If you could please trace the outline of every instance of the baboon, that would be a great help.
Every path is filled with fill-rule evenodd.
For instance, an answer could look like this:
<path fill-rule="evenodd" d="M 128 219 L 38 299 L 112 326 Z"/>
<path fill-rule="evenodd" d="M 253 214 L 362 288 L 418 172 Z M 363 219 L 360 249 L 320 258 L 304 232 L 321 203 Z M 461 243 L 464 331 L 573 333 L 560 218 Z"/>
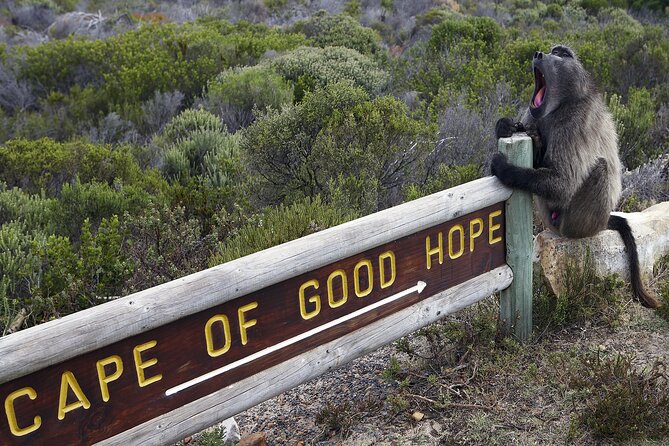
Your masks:
<path fill-rule="evenodd" d="M 588 72 L 584 69 L 571 48 L 557 44 L 547 53 L 535 52 L 532 65 L 535 82 L 535 88 L 529 106 L 518 123 L 504 117 L 496 123 L 496 138 L 511 136 L 516 131 L 525 131 L 533 138 L 534 152 L 533 168 L 522 168 L 509 164 L 505 155 L 498 153 L 492 158 L 491 171 L 506 185 L 533 193 L 538 213 L 546 227 L 559 235 L 570 238 L 590 237 L 607 228 L 619 231 L 628 253 L 633 292 L 643 306 L 657 308 L 660 303 L 644 289 L 641 279 L 636 245 L 630 226 L 625 218 L 611 214 L 621 196 L 622 180 L 616 129 L 612 117 Z"/>

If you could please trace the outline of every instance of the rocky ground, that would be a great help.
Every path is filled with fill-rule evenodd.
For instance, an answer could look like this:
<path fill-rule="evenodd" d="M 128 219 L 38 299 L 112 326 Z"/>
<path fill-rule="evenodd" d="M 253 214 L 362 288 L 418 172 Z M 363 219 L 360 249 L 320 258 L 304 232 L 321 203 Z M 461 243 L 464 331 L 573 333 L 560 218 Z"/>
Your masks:
<path fill-rule="evenodd" d="M 643 445 L 669 445 L 669 438 L 657 438 L 653 441 L 637 437 L 622 442 L 594 437 L 589 429 L 581 427 L 575 421 L 585 406 L 584 389 L 574 388 L 573 382 L 581 375 L 588 375 L 589 361 L 596 357 L 611 358 L 620 353 L 631 359 L 639 371 L 658 361 L 669 363 L 669 324 L 654 313 L 628 301 L 614 323 L 594 326 L 586 322 L 547 334 L 527 345 L 492 341 L 483 348 L 469 344 L 470 353 L 464 352 L 454 356 L 453 347 L 443 344 L 442 355 L 450 360 L 420 359 L 418 355 L 434 349 L 427 337 L 417 334 L 404 341 L 390 345 L 239 414 L 236 418 L 243 436 L 253 432 L 265 432 L 268 445 L 544 445 L 606 445 L 610 444 Z M 453 324 L 476 324 L 475 308 L 468 314 L 450 316 L 440 327 L 449 327 Z"/>

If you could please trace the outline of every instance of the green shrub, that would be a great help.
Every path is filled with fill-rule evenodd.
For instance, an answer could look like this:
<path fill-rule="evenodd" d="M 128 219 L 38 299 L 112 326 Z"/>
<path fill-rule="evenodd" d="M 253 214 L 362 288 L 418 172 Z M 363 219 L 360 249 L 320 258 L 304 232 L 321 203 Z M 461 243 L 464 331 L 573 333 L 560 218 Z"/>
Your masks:
<path fill-rule="evenodd" d="M 42 280 L 40 286 L 34 291 L 34 295 L 52 303 L 54 314 L 43 314 L 38 320 L 47 320 L 52 317 L 58 317 L 90 307 L 101 302 L 100 298 L 117 297 L 121 294 L 124 282 L 131 274 L 135 265 L 126 257 L 125 238 L 116 215 L 108 219 L 103 219 L 99 225 L 98 230 L 94 233 L 88 220 L 84 220 L 80 230 L 81 236 L 79 245 L 73 245 L 67 237 L 50 235 L 45 244 L 33 246 L 33 254 L 42 258 L 41 270 Z"/>
<path fill-rule="evenodd" d="M 131 277 L 127 279 L 124 285 L 125 292 L 136 292 L 163 283 L 206 268 L 208 260 L 215 248 L 218 236 L 216 230 L 206 235 L 201 228 L 201 223 L 198 219 L 187 216 L 183 207 L 172 207 L 150 204 L 142 211 L 132 215 L 128 214 L 124 215 L 123 232 L 128 234 L 128 242 L 125 248 L 128 258 L 141 267 L 136 268 Z"/>
<path fill-rule="evenodd" d="M 206 131 L 198 131 L 191 134 L 189 138 L 180 140 L 167 149 L 163 171 L 167 178 L 175 180 L 198 176 L 205 178 L 215 187 L 224 187 L 232 180 L 235 173 L 225 168 L 229 164 L 232 169 L 238 156 L 238 143 L 239 137 L 222 132 Z"/>
<path fill-rule="evenodd" d="M 326 204 L 318 196 L 312 199 L 306 198 L 287 206 L 283 204 L 269 208 L 242 227 L 231 237 L 221 243 L 217 253 L 211 257 L 209 264 L 213 266 L 274 246 L 281 244 L 348 221 L 356 217 L 356 215 L 344 212 L 340 209 Z"/>
<path fill-rule="evenodd" d="M 0 298 L 4 292 L 5 305 L 0 310 L 0 330 L 5 331 L 11 313 L 16 313 L 22 310 L 31 315 L 27 324 L 34 325 L 84 309 L 100 302 L 99 297 L 118 296 L 125 281 L 135 267 L 125 255 L 124 242 L 125 238 L 120 229 L 118 217 L 103 219 L 97 232 L 93 233 L 90 223 L 86 220 L 80 229 L 82 239 L 78 245 L 73 245 L 68 237 L 52 235 L 48 236 L 42 232 L 28 230 L 22 222 L 9 222 L 0 227 Z"/>
<path fill-rule="evenodd" d="M 223 72 L 208 84 L 207 92 L 204 98 L 204 104 L 207 110 L 220 116 L 229 131 L 234 133 L 240 128 L 245 127 L 252 123 L 255 119 L 254 109 L 263 110 L 268 107 L 280 109 L 283 104 L 293 103 L 293 87 L 288 83 L 270 67 L 263 65 L 229 69 Z"/>
<path fill-rule="evenodd" d="M 653 88 L 666 86 L 669 81 L 669 41 L 666 37 L 666 29 L 658 26 L 644 25 L 641 33 L 636 33 L 626 42 L 618 41 L 616 58 L 612 65 L 616 67 L 615 73 L 618 89 L 624 94 L 629 87 L 638 87 Z"/>
<path fill-rule="evenodd" d="M 597 440 L 612 440 L 618 443 L 632 440 L 636 444 L 643 438 L 663 440 L 669 433 L 669 383 L 665 365 L 659 360 L 641 369 L 636 365 L 635 357 L 620 355 L 604 358 L 599 352 L 586 358 L 587 367 L 583 368 L 578 376 L 574 376 L 571 385 L 575 389 L 588 391 L 584 409 L 579 413 L 576 419 L 579 424 L 589 429 Z"/>
<path fill-rule="evenodd" d="M 346 14 L 355 19 L 359 19 L 361 10 L 360 0 L 347 0 L 344 9 L 343 13 Z"/>
<path fill-rule="evenodd" d="M 302 99 L 305 91 L 312 91 L 314 86 L 323 86 L 345 80 L 350 81 L 372 95 L 377 95 L 385 88 L 389 80 L 388 74 L 382 70 L 368 57 L 352 49 L 341 47 L 329 47 L 325 48 L 309 47 L 301 47 L 272 61 L 272 66 L 285 78 L 296 83 L 295 97 L 298 101 Z"/>
<path fill-rule="evenodd" d="M 403 183 L 415 164 L 415 160 L 423 157 L 430 130 L 408 117 L 406 106 L 398 100 L 390 97 L 372 99 L 361 89 L 341 82 L 307 95 L 302 103 L 276 111 L 267 112 L 245 131 L 240 144 L 244 158 L 252 173 L 256 175 L 260 198 L 267 204 L 293 201 L 322 194 L 332 196 L 338 186 L 353 186 L 357 190 L 370 188 L 381 197 L 374 209 L 359 210 L 365 213 L 390 204 L 388 194 Z M 347 179 L 350 175 L 364 182 L 362 187 Z M 369 202 L 363 198 L 359 202 Z"/>
<path fill-rule="evenodd" d="M 163 147 L 164 155 L 162 170 L 164 176 L 171 181 L 176 181 L 186 184 L 192 178 L 198 178 L 202 180 L 209 186 L 215 188 L 224 188 L 232 185 L 239 173 L 239 136 L 228 133 L 218 117 L 203 109 L 187 109 L 168 123 L 162 135 L 157 138 L 154 143 Z"/>
<path fill-rule="evenodd" d="M 465 95 L 469 106 L 480 108 L 482 104 L 481 98 L 488 98 L 502 79 L 511 78 L 509 84 L 516 88 L 530 84 L 531 78 L 527 74 L 527 68 L 531 62 L 531 58 L 519 62 L 515 62 L 517 52 L 512 51 L 508 56 L 506 49 L 502 50 L 503 39 L 506 35 L 498 23 L 489 18 L 479 17 L 467 17 L 449 13 L 443 21 L 432 27 L 430 39 L 416 45 L 407 53 L 406 69 L 409 76 L 408 82 L 411 88 L 424 94 L 430 100 L 440 95 L 446 97 Z M 522 75 L 524 78 L 519 85 L 518 80 Z M 507 66 L 506 61 L 515 61 Z M 534 48 L 530 56 L 538 49 Z"/>
<path fill-rule="evenodd" d="M 369 213 L 397 203 L 397 198 L 393 198 L 405 183 L 414 178 L 419 165 L 429 151 L 434 129 L 410 118 L 405 104 L 392 96 L 384 96 L 357 104 L 348 110 L 337 109 L 316 138 L 313 148 L 314 162 L 320 166 L 316 174 L 317 181 L 330 181 L 335 178 L 339 188 L 356 184 L 350 181 L 342 181 L 342 177 L 357 180 L 357 187 L 348 190 L 352 197 L 360 196 L 366 191 L 375 191 L 378 197 L 376 205 L 368 208 L 358 208 L 358 212 Z M 347 166 L 345 172 L 341 172 L 340 166 Z"/>
<path fill-rule="evenodd" d="M 14 221 L 0 225 L 0 278 L 2 278 L 2 286 L 8 298 L 25 298 L 30 296 L 32 290 L 40 286 L 40 269 L 41 259 L 32 252 L 34 244 L 45 243 L 46 235 L 41 232 L 28 230 L 23 222 Z"/>
<path fill-rule="evenodd" d="M 630 0 L 630 7 L 634 9 L 641 10 L 647 9 L 652 10 L 664 12 L 666 15 L 669 5 L 666 0 Z"/>
<path fill-rule="evenodd" d="M 194 132 L 220 132 L 224 131 L 223 125 L 220 119 L 212 113 L 202 109 L 186 109 L 170 120 L 165 127 L 161 136 L 161 144 L 172 144 L 184 139 L 188 139 Z"/>
<path fill-rule="evenodd" d="M 350 48 L 355 50 L 362 54 L 372 54 L 380 52 L 379 36 L 373 29 L 367 28 L 361 25 L 358 20 L 346 14 L 332 15 L 323 10 L 317 13 L 308 19 L 297 23 L 293 28 L 294 31 L 303 33 L 313 41 L 315 45 L 324 48 L 330 46 L 340 46 Z"/>
<path fill-rule="evenodd" d="M 436 52 L 440 52 L 446 50 L 451 50 L 457 47 L 462 47 L 463 43 L 470 43 L 470 50 L 489 54 L 497 52 L 503 35 L 502 27 L 494 20 L 488 17 L 466 17 L 452 16 L 432 28 L 432 33 L 429 41 L 429 45 L 432 50 Z"/>
<path fill-rule="evenodd" d="M 131 182 L 139 176 L 139 167 L 129 151 L 128 147 L 113 148 L 79 141 L 60 143 L 47 138 L 32 141 L 23 139 L 9 141 L 0 147 L 0 180 L 6 182 L 8 187 L 21 187 L 24 191 L 33 193 L 45 189 L 48 195 L 57 195 L 65 183 L 71 182 L 78 177 L 83 183 L 94 180 L 111 183 L 117 178 L 126 182 Z"/>
<path fill-rule="evenodd" d="M 95 228 L 105 219 L 109 219 L 116 215 L 122 215 L 127 211 L 134 213 L 144 208 L 151 198 L 150 194 L 141 187 L 133 185 L 125 185 L 119 181 L 111 185 L 95 181 L 86 184 L 77 180 L 70 184 L 63 185 L 59 202 L 63 218 L 59 222 L 59 232 L 76 240 L 80 237 L 79 231 L 84 221 L 88 220 Z"/>
<path fill-rule="evenodd" d="M 258 195 L 265 204 L 277 204 L 283 201 L 294 201 L 307 196 L 317 196 L 327 184 L 316 179 L 322 168 L 328 169 L 319 162 L 313 148 L 314 142 L 329 118 L 337 109 L 346 110 L 369 99 L 369 95 L 359 88 L 342 84 L 336 84 L 315 93 L 308 94 L 302 103 L 288 106 L 281 110 L 268 110 L 260 116 L 256 122 L 246 129 L 240 142 L 242 156 L 251 173 L 257 176 Z M 329 166 L 330 169 L 339 169 L 340 166 Z"/>
<path fill-rule="evenodd" d="M 573 324 L 587 323 L 612 326 L 616 325 L 622 312 L 626 294 L 624 283 L 617 276 L 599 277 L 595 274 L 592 255 L 588 252 L 582 261 L 576 260 L 570 261 L 565 265 L 562 279 L 564 290 L 556 296 L 539 283 L 535 284 L 536 295 L 534 300 L 533 317 L 535 326 L 542 331 L 549 328 L 556 329 Z"/>
<path fill-rule="evenodd" d="M 615 120 L 618 134 L 621 158 L 628 169 L 634 169 L 649 159 L 658 155 L 658 147 L 653 147 L 650 138 L 650 132 L 655 120 L 655 104 L 648 90 L 631 88 L 629 92 L 629 96 L 626 104 L 622 104 L 619 96 L 615 94 L 611 95 L 608 104 Z"/>
<path fill-rule="evenodd" d="M 4 184 L 0 182 L 0 226 L 13 221 L 23 223 L 28 231 L 41 231 L 49 234 L 57 231 L 58 225 L 62 218 L 62 214 L 60 204 L 58 200 L 46 197 L 44 193 L 31 195 L 24 192 L 20 189 L 16 187 L 8 190 Z"/>
<path fill-rule="evenodd" d="M 445 164 L 440 164 L 435 173 L 429 176 L 424 184 L 410 184 L 405 189 L 405 200 L 409 201 L 466 183 L 481 178 L 480 165 L 468 164 L 461 166 L 449 166 Z"/>
<path fill-rule="evenodd" d="M 561 19 L 563 15 L 563 10 L 562 6 L 558 3 L 552 3 L 547 5 L 547 8 L 546 15 L 554 19 Z"/>
<path fill-rule="evenodd" d="M 163 92 L 178 90 L 184 93 L 188 101 L 200 94 L 208 81 L 227 67 L 254 63 L 268 50 L 284 51 L 295 47 L 305 41 L 304 35 L 283 33 L 280 29 L 241 22 L 233 27 L 225 22 L 201 21 L 182 25 L 168 24 L 145 24 L 137 29 L 105 39 L 95 41 L 76 38 L 54 41 L 32 48 L 24 48 L 25 60 L 22 77 L 42 86 L 47 92 L 58 91 L 67 94 L 76 84 L 82 88 L 97 87 L 96 102 L 88 102 L 88 112 L 104 115 L 132 104 L 139 104 L 151 98 L 156 91 Z"/>

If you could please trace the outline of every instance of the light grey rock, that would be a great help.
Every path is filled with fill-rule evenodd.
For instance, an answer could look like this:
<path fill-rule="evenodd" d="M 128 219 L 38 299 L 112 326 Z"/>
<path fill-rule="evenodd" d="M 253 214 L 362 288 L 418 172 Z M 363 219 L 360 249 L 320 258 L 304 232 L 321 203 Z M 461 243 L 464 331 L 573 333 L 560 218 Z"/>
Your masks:
<path fill-rule="evenodd" d="M 229 445 L 233 445 L 240 441 L 241 438 L 239 426 L 238 425 L 234 418 L 230 418 L 223 421 L 220 425 L 225 428 L 225 437 L 223 438 L 224 444 Z"/>
<path fill-rule="evenodd" d="M 591 255 L 597 275 L 617 274 L 628 282 L 630 275 L 627 254 L 619 234 L 615 231 L 607 230 L 589 238 L 579 239 L 569 239 L 560 237 L 546 230 L 536 236 L 534 243 L 534 253 L 535 271 L 541 273 L 549 287 L 557 294 L 564 290 L 563 278 L 565 265 L 569 262 L 582 263 L 588 251 Z M 663 256 L 669 253 L 669 202 L 662 202 L 638 213 L 615 213 L 627 218 L 635 238 L 639 256 L 640 267 L 644 283 L 647 283 L 652 274 L 654 264 Z"/>

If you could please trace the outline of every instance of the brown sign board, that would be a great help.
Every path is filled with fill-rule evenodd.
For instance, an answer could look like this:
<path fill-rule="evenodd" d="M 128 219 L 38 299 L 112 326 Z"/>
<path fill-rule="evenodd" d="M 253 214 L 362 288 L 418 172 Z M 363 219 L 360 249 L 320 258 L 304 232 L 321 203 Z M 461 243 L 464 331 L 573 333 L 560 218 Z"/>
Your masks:
<path fill-rule="evenodd" d="M 205 396 L 277 364 L 288 361 L 305 352 L 416 303 L 428 297 L 499 267 L 505 263 L 505 229 L 504 206 L 501 202 L 376 247 L 221 304 L 4 383 L 0 384 L 0 400 L 4 401 L 4 416 L 0 417 L 0 445 L 71 444 L 91 444 L 113 436 Z M 25 347 L 40 349 L 39 344 Z"/>

